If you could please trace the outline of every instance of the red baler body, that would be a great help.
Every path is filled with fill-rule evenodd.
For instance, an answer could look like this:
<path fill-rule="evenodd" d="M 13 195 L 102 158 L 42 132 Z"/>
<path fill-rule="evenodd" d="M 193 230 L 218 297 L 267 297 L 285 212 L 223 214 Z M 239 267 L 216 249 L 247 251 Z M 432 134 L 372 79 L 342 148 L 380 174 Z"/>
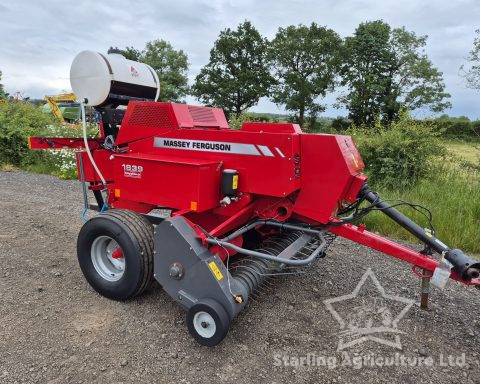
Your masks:
<path fill-rule="evenodd" d="M 239 130 L 230 129 L 221 109 L 171 103 L 130 101 L 115 141 L 115 152 L 101 147 L 104 137 L 88 142 L 96 163 L 107 183 L 109 206 L 147 213 L 157 208 L 172 209 L 172 215 L 183 215 L 193 224 L 197 224 L 213 236 L 220 236 L 241 226 L 254 218 L 271 219 L 282 222 L 292 219 L 318 226 L 323 226 L 333 233 L 371 247 L 408 262 L 427 271 L 432 271 L 439 265 L 437 260 L 366 231 L 364 227 L 347 224 L 333 226 L 337 211 L 344 203 L 353 203 L 367 178 L 362 172 L 364 164 L 351 136 L 303 133 L 298 125 L 282 123 L 244 123 Z M 238 173 L 238 199 L 227 205 L 221 205 L 221 176 L 224 169 L 235 169 Z M 80 179 L 80 155 L 82 159 L 85 180 L 93 190 L 103 188 L 101 181 L 84 150 L 76 153 Z M 57 139 L 53 145 L 46 138 L 31 138 L 31 148 L 78 148 L 82 144 L 76 139 Z M 479 279 L 462 280 L 453 272 L 452 278 L 469 285 L 480 285 Z"/>
<path fill-rule="evenodd" d="M 229 129 L 221 109 L 199 107 L 170 103 L 130 102 L 116 140 L 116 145 L 125 146 L 126 152 L 114 155 L 106 150 L 94 150 L 94 157 L 109 186 L 109 204 L 116 208 L 130 208 L 137 211 L 147 212 L 156 207 L 172 208 L 203 222 L 209 231 L 247 206 L 251 207 L 251 215 L 275 216 L 277 211 L 266 212 L 270 206 L 283 201 L 288 213 L 279 219 L 285 220 L 292 214 L 300 215 L 324 224 L 330 220 L 340 201 L 354 201 L 365 178 L 361 173 L 363 162 L 352 139 L 348 136 L 303 134 L 297 124 L 244 123 L 240 130 Z M 226 207 L 220 207 L 220 179 L 222 169 L 236 169 L 239 175 L 239 200 Z M 83 159 L 87 182 L 100 182 L 85 152 L 79 152 Z"/>

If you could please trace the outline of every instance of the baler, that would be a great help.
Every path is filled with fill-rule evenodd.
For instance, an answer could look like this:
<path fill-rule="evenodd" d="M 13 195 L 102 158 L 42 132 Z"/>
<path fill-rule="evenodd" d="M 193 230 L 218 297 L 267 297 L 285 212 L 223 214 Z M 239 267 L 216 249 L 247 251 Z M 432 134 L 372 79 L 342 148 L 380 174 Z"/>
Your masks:
<path fill-rule="evenodd" d="M 92 287 L 103 296 L 116 300 L 127 300 L 141 294 L 155 279 L 170 296 L 187 311 L 186 322 L 191 335 L 202 345 L 214 346 L 226 336 L 231 321 L 244 307 L 270 276 L 299 268 L 310 268 L 323 257 L 336 236 L 341 236 L 410 263 L 414 272 L 425 281 L 432 278 L 443 281 L 448 277 L 466 285 L 480 287 L 480 264 L 459 250 L 450 248 L 435 237 L 434 231 L 422 228 L 397 210 L 395 206 L 406 203 L 389 204 L 369 188 L 362 159 L 351 136 L 303 133 L 298 124 L 245 122 L 239 130 L 230 129 L 222 109 L 158 101 L 159 81 L 153 69 L 146 65 L 127 60 L 122 55 L 84 51 L 77 55 L 71 69 L 71 86 L 84 107 L 91 106 L 98 112 L 100 133 L 96 138 L 87 138 L 84 124 L 84 138 L 31 137 L 29 142 L 32 149 L 75 149 L 79 178 L 83 186 L 85 208 L 98 210 L 99 214 L 85 222 L 78 235 L 77 254 L 81 270 Z M 357 221 L 374 210 L 383 212 L 426 245 L 421 253 L 369 231 Z M 87 190 L 91 190 L 97 204 L 89 204 Z"/>

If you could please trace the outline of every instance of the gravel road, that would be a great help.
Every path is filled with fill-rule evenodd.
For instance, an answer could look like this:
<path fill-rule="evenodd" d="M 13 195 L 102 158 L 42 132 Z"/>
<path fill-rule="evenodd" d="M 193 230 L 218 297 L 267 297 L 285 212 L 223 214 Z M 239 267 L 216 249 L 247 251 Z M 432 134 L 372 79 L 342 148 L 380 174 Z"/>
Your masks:
<path fill-rule="evenodd" d="M 111 301 L 98 295 L 85 281 L 77 264 L 75 247 L 77 234 L 82 225 L 81 215 L 82 207 L 81 189 L 79 182 L 59 180 L 55 177 L 18 172 L 0 172 L 0 383 L 246 383 L 333 383 L 418 383 L 480 383 L 480 321 L 478 315 L 480 292 L 453 282 L 443 291 L 433 288 L 429 311 L 423 311 L 414 303 L 397 324 L 398 333 L 382 332 L 372 335 L 378 337 L 339 350 L 339 340 L 345 342 L 358 340 L 355 335 L 341 332 L 340 324 L 323 301 L 352 293 L 369 267 L 385 291 L 385 299 L 369 275 L 355 298 L 332 304 L 339 316 L 348 322 L 365 320 L 362 314 L 370 313 L 374 320 L 398 317 L 408 300 L 419 300 L 419 280 L 411 271 L 409 266 L 379 253 L 341 239 L 336 240 L 326 258 L 319 261 L 308 274 L 276 277 L 270 288 L 233 322 L 229 335 L 219 346 L 210 349 L 196 344 L 186 329 L 183 312 L 157 285 L 137 299 L 125 303 Z M 390 296 L 398 296 L 407 300 L 394 300 Z M 384 342 L 397 343 L 397 348 Z"/>

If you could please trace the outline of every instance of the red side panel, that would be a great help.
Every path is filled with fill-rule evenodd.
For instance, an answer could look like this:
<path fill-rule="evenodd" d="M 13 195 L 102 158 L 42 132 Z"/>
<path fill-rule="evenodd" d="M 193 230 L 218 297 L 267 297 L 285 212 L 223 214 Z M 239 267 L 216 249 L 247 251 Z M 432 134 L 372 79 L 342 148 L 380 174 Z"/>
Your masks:
<path fill-rule="evenodd" d="M 149 204 L 183 210 L 191 210 L 199 212 L 211 209 L 219 205 L 220 195 L 220 174 L 217 170 L 218 161 L 205 160 L 182 157 L 145 154 L 136 154 L 116 155 L 114 161 L 114 173 L 116 194 L 119 200 L 136 201 Z"/>
<path fill-rule="evenodd" d="M 350 136 L 302 134 L 300 138 L 301 142 L 301 181 L 302 185 L 294 207 L 294 212 L 322 223 L 327 223 L 340 201 L 356 196 L 362 184 L 354 182 L 358 178 L 364 180 L 364 176 L 360 172 L 364 167 L 363 162 L 353 141 Z M 355 185 L 356 190 L 352 190 L 351 185 Z"/>
<path fill-rule="evenodd" d="M 103 149 L 92 151 L 92 155 L 103 176 L 107 182 L 114 180 L 113 169 L 113 159 L 112 152 Z M 80 163 L 78 160 L 80 156 L 83 162 L 84 174 L 86 182 L 93 182 L 100 183 L 101 179 L 96 172 L 88 156 L 86 151 L 80 151 L 76 153 L 78 180 L 81 180 Z"/>
<path fill-rule="evenodd" d="M 173 159 L 177 156 L 187 156 L 193 159 L 206 159 L 217 162 L 221 169 L 236 169 L 239 173 L 239 192 L 257 194 L 280 197 L 288 196 L 300 187 L 300 178 L 299 169 L 295 163 L 296 159 L 300 157 L 300 134 L 281 134 L 244 132 L 240 130 L 227 129 L 223 130 L 208 130 L 195 128 L 174 130 L 130 144 L 129 148 L 132 152 L 156 154 L 166 156 Z"/>

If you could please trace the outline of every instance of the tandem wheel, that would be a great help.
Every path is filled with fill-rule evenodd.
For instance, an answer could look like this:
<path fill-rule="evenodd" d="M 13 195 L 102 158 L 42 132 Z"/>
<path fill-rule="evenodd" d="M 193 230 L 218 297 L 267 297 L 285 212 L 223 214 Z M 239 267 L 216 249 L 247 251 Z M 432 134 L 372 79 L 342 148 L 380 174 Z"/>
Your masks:
<path fill-rule="evenodd" d="M 230 321 L 230 317 L 222 305 L 213 299 L 203 299 L 192 306 L 187 312 L 186 319 L 188 329 L 193 338 L 200 344 L 204 346 L 214 346 L 220 343 L 224 338 L 228 332 Z"/>

